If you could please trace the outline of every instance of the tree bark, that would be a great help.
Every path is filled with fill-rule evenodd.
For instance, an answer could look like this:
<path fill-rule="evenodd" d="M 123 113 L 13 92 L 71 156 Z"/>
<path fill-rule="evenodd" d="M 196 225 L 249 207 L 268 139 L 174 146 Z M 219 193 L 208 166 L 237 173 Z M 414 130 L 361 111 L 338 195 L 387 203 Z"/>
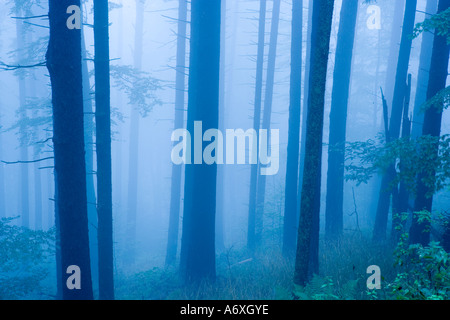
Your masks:
<path fill-rule="evenodd" d="M 97 186 L 98 202 L 97 206 L 98 216 L 98 259 L 99 281 L 99 299 L 104 300 L 114 300 L 113 235 L 112 198 L 111 142 L 111 118 L 110 95 L 110 72 L 109 35 L 108 0 L 94 0 L 94 27 L 95 57 L 94 61 L 95 67 L 95 90 L 96 110 L 95 114 L 96 124 L 97 179 Z"/>
<path fill-rule="evenodd" d="M 427 93 L 427 101 L 434 97 L 437 93 L 445 88 L 448 75 L 449 55 L 450 46 L 447 42 L 445 36 L 435 33 L 433 43 L 433 47 Z M 431 177 L 426 172 L 419 172 L 417 179 L 417 193 L 414 204 L 414 212 L 424 211 L 432 212 L 434 188 L 427 184 L 424 180 L 436 179 L 434 171 Z M 441 133 L 442 119 L 442 105 L 432 105 L 425 112 L 422 133 L 423 136 L 429 136 L 439 138 Z M 414 214 L 410 231 L 410 242 L 414 244 L 418 243 L 424 245 L 428 245 L 430 238 L 430 233 L 428 229 L 430 226 L 430 221 L 419 222 L 416 215 Z M 450 0 L 439 0 L 438 13 L 445 11 L 450 7 Z M 435 157 L 440 149 L 437 142 L 434 148 Z M 443 238 L 448 240 L 448 228 Z M 423 155 L 428 157 L 429 155 Z"/>
<path fill-rule="evenodd" d="M 434 35 L 430 32 L 423 32 L 422 37 L 421 50 L 418 71 L 416 93 L 414 103 L 414 110 L 411 135 L 413 139 L 420 136 L 422 132 L 424 113 L 421 107 L 426 102 L 426 98 L 429 76 Z M 428 15 L 434 15 L 437 10 L 437 0 L 427 0 L 426 13 L 425 19 L 429 17 Z"/>
<path fill-rule="evenodd" d="M 190 66 L 188 100 L 187 129 L 190 133 L 194 133 L 194 121 L 202 121 L 202 135 L 206 130 L 218 128 L 220 51 L 221 1 L 199 0 L 193 0 L 191 6 Z M 217 164 L 208 165 L 202 161 L 202 164 L 192 164 L 186 166 L 185 181 L 185 193 L 182 244 L 181 253 L 182 273 L 187 283 L 198 283 L 203 280 L 214 280 L 216 275 L 215 266 L 215 221 L 216 199 L 216 184 Z"/>
<path fill-rule="evenodd" d="M 176 77 L 175 114 L 174 129 L 178 129 L 183 128 L 184 124 L 185 101 L 186 57 L 186 40 L 187 18 L 187 0 L 179 0 L 178 19 L 177 45 L 176 68 Z M 168 236 L 165 265 L 169 266 L 175 263 L 178 245 L 179 231 L 179 224 L 181 205 L 182 171 L 182 165 L 172 165 L 171 197 L 170 202 L 170 210 Z"/>
<path fill-rule="evenodd" d="M 344 168 L 347 115 L 353 52 L 358 6 L 358 1 L 352 0 L 343 0 L 340 16 L 340 23 L 338 35 L 333 80 L 332 99 L 330 115 L 329 145 L 328 152 L 328 165 L 325 222 L 325 235 L 328 240 L 336 240 L 342 235 L 343 229 L 343 207 L 344 185 Z"/>
<path fill-rule="evenodd" d="M 294 282 L 299 285 L 305 285 L 308 280 L 308 275 L 318 271 L 318 236 L 320 205 L 322 150 L 325 92 L 328 61 L 330 37 L 334 5 L 334 0 L 319 0 L 314 2 L 311 48 L 311 68 L 312 72 L 310 77 L 306 145 L 306 150 L 302 185 L 301 206 L 294 277 Z M 317 244 L 311 247 L 311 243 Z M 313 270 L 309 270 L 311 265 Z"/>
<path fill-rule="evenodd" d="M 301 108 L 302 57 L 303 25 L 303 0 L 292 2 L 292 20 L 291 43 L 291 64 L 290 87 L 289 126 L 288 138 L 287 155 L 286 180 L 285 185 L 285 206 L 283 230 L 283 256 L 288 257 L 293 257 L 295 253 L 297 222 L 297 194 L 298 180 L 299 158 Z"/>
<path fill-rule="evenodd" d="M 66 11 L 70 5 L 80 6 L 80 1 L 56 0 L 49 0 L 49 12 L 50 38 L 46 59 L 51 81 L 53 113 L 53 129 L 54 157 L 56 177 L 56 195 L 57 215 L 59 219 L 61 258 L 61 275 L 65 278 L 62 282 L 62 299 L 93 299 L 90 262 L 87 209 L 85 156 L 83 113 L 82 73 L 81 58 L 81 31 L 77 29 L 68 29 L 66 25 L 67 16 Z M 66 271 L 72 265 L 77 265 L 80 269 L 81 289 L 70 290 L 65 280 L 69 280 Z"/>

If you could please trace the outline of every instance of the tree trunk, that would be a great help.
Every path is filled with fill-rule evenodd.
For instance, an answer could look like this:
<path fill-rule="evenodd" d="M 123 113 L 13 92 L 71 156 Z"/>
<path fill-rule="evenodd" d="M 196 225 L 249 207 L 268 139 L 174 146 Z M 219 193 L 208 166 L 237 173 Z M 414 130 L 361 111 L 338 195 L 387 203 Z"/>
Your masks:
<path fill-rule="evenodd" d="M 97 230 L 98 226 L 97 207 L 97 203 L 94 179 L 95 172 L 94 167 L 94 116 L 92 100 L 86 49 L 85 50 L 84 28 L 82 25 L 82 65 L 83 89 L 84 111 L 84 128 L 85 150 L 86 174 L 87 200 L 88 216 L 89 242 L 91 262 L 91 271 L 93 287 L 94 292 L 98 291 L 98 243 Z"/>
<path fill-rule="evenodd" d="M 273 100 L 274 81 L 275 73 L 277 49 L 278 34 L 280 15 L 281 0 L 274 0 L 273 4 L 272 13 L 270 38 L 268 58 L 267 75 L 265 92 L 263 117 L 261 129 L 267 130 L 267 134 L 270 135 L 271 119 Z M 258 177 L 257 190 L 257 197 L 255 223 L 255 242 L 256 248 L 261 244 L 262 236 L 266 186 L 266 175 L 261 175 Z"/>
<path fill-rule="evenodd" d="M 95 90 L 96 110 L 95 114 L 96 124 L 97 179 L 97 185 L 98 203 L 97 207 L 98 213 L 98 241 L 99 299 L 104 300 L 114 300 L 113 237 L 112 196 L 111 144 L 111 122 L 110 89 L 109 36 L 108 0 L 96 0 L 94 3 L 94 30 L 95 52 Z"/>
<path fill-rule="evenodd" d="M 288 138 L 287 155 L 286 180 L 285 185 L 285 206 L 283 230 L 283 256 L 290 258 L 294 256 L 295 252 L 297 225 L 297 197 L 299 158 L 300 129 L 301 111 L 302 54 L 303 24 L 303 0 L 292 2 L 292 20 L 291 43 L 291 64 L 290 87 L 289 126 Z"/>
<path fill-rule="evenodd" d="M 57 196 L 56 202 L 60 228 L 61 268 L 61 275 L 65 278 L 62 282 L 62 299 L 93 299 L 90 262 L 87 209 L 85 156 L 84 149 L 83 99 L 82 84 L 81 47 L 81 30 L 67 28 L 66 23 L 67 16 L 66 11 L 70 5 L 80 6 L 80 1 L 56 0 L 49 0 L 49 11 L 50 37 L 46 59 L 51 81 L 53 113 L 53 135 Z M 69 266 L 77 265 L 80 269 L 81 288 L 71 290 L 65 280 L 71 281 L 66 272 Z"/>
<path fill-rule="evenodd" d="M 327 240 L 336 240 L 342 235 L 343 229 L 343 206 L 344 184 L 344 168 L 347 115 L 353 52 L 358 6 L 358 1 L 352 0 L 343 0 L 340 16 L 340 22 L 337 43 L 333 80 L 332 99 L 330 115 L 330 123 L 328 157 L 327 192 L 326 194 L 325 233 Z"/>
<path fill-rule="evenodd" d="M 303 102 L 303 106 L 301 124 L 300 151 L 299 175 L 298 176 L 297 203 L 297 212 L 300 213 L 301 196 L 303 176 L 304 162 L 305 155 L 306 151 L 306 138 L 307 116 L 308 111 L 309 89 L 310 70 L 311 68 L 310 64 L 311 58 L 311 46 L 312 28 L 313 4 L 313 0 L 309 0 L 308 15 L 307 41 L 305 63 L 305 73 Z M 297 214 L 297 218 L 296 229 L 298 226 L 299 214 Z"/>
<path fill-rule="evenodd" d="M 393 90 L 395 82 L 395 74 L 390 70 L 395 70 L 398 61 L 399 49 L 399 44 L 401 36 L 403 19 L 404 15 L 405 1 L 407 0 L 395 0 L 395 4 L 393 16 L 392 28 L 391 32 L 390 45 L 387 68 L 388 72 L 386 74 L 385 91 L 386 101 L 392 101 L 393 95 Z"/>
<path fill-rule="evenodd" d="M 27 161 L 29 156 L 28 145 L 26 119 L 27 116 L 26 103 L 27 94 L 26 89 L 26 82 L 24 74 L 24 70 L 19 70 L 19 107 L 20 125 L 19 129 L 20 141 L 20 158 L 25 161 Z M 29 172 L 27 164 L 22 164 L 20 168 L 20 214 L 22 221 L 22 226 L 28 228 L 30 227 L 29 201 Z M 22 20 L 16 18 L 16 29 L 17 51 L 17 64 L 19 65 L 24 64 L 25 36 L 25 32 Z M 23 13 L 19 6 L 18 0 L 16 0 L 16 16 L 20 17 Z"/>
<path fill-rule="evenodd" d="M 226 131 L 225 125 L 226 93 L 226 39 L 227 4 L 227 0 L 221 0 L 221 6 L 221 39 L 220 68 L 219 100 L 219 129 L 222 133 Z M 224 198 L 225 172 L 226 166 L 222 165 L 217 167 L 217 180 L 216 213 L 216 252 L 223 252 L 225 247 L 224 240 Z"/>
<path fill-rule="evenodd" d="M 427 93 L 427 101 L 434 97 L 437 93 L 445 88 L 448 75 L 449 53 L 450 46 L 446 41 L 446 37 L 435 32 Z M 417 179 L 417 193 L 414 205 L 414 212 L 425 211 L 432 212 L 432 207 L 434 188 L 429 186 L 429 180 L 434 181 L 435 177 L 434 171 L 431 176 L 424 172 L 419 172 Z M 442 121 L 442 105 L 432 105 L 425 112 L 422 133 L 423 136 L 440 137 Z M 426 246 L 430 240 L 430 233 L 428 230 L 430 226 L 430 221 L 419 222 L 414 214 L 410 231 L 410 242 L 414 244 L 418 243 Z M 450 7 L 450 0 L 439 0 L 438 13 L 445 11 Z M 437 142 L 433 151 L 437 157 L 439 149 Z M 443 238 L 448 240 L 448 228 Z M 423 181 L 428 180 L 428 184 Z M 429 154 L 423 156 L 429 157 Z"/>
<path fill-rule="evenodd" d="M 389 135 L 388 140 L 392 141 L 399 138 L 407 81 L 407 76 L 410 57 L 412 44 L 412 40 L 411 36 L 413 32 L 417 5 L 417 0 L 409 0 L 406 4 L 401 41 L 396 74 L 391 116 L 389 126 Z M 386 236 L 390 197 L 392 193 L 392 183 L 395 176 L 395 167 L 392 163 L 382 177 L 382 178 L 373 234 L 373 241 L 384 241 Z"/>
<path fill-rule="evenodd" d="M 421 51 L 417 79 L 416 93 L 414 103 L 414 111 L 411 134 L 412 138 L 418 138 L 422 133 L 424 113 L 421 107 L 426 102 L 426 98 L 429 76 L 434 35 L 430 32 L 424 32 L 422 35 Z M 437 8 L 437 0 L 427 0 L 426 13 L 432 15 L 436 14 Z M 428 16 L 424 17 L 428 19 Z"/>
<path fill-rule="evenodd" d="M 257 133 L 260 129 L 262 98 L 263 75 L 264 69 L 264 57 L 265 35 L 266 9 L 266 0 L 261 0 L 260 2 L 259 23 L 257 57 L 256 75 L 255 90 L 254 109 L 253 122 L 253 128 Z M 249 204 L 248 223 L 247 246 L 248 249 L 253 252 L 256 247 L 255 231 L 256 208 L 258 172 L 259 165 L 253 164 L 251 167 L 250 187 L 249 194 Z"/>
<path fill-rule="evenodd" d="M 219 90 L 220 50 L 221 1 L 195 0 L 191 2 L 190 66 L 189 81 L 187 125 L 188 133 L 203 134 L 207 129 L 218 129 Z M 199 164 L 186 165 L 185 182 L 185 195 L 183 221 L 183 229 L 181 255 L 182 271 L 185 280 L 189 283 L 197 283 L 203 280 L 214 280 L 216 275 L 215 266 L 215 220 L 216 198 L 216 184 L 217 164 L 208 165 L 203 162 Z M 194 133 L 194 121 L 202 121 L 202 131 Z"/>
<path fill-rule="evenodd" d="M 318 271 L 318 236 L 320 205 L 322 150 L 325 94 L 328 60 L 331 29 L 334 5 L 334 0 L 316 0 L 314 4 L 311 46 L 311 68 L 314 72 L 310 76 L 306 146 L 306 150 L 302 185 L 301 206 L 294 277 L 294 282 L 299 285 L 306 285 L 309 273 Z M 317 244 L 311 248 L 311 243 Z M 308 270 L 312 264 L 312 270 Z"/>
<path fill-rule="evenodd" d="M 409 208 L 409 193 L 407 185 L 404 181 L 401 181 L 398 188 L 393 188 L 394 194 L 393 192 L 392 222 L 391 237 L 394 244 L 398 241 L 400 235 L 398 231 L 398 227 L 402 227 L 402 223 L 399 219 L 398 215 L 408 212 Z M 405 100 L 404 105 L 402 131 L 401 135 L 402 139 L 409 140 L 411 133 L 411 122 L 409 118 L 410 103 L 411 89 L 411 80 L 412 76 L 409 73 L 405 96 Z M 400 172 L 403 168 L 402 159 L 400 159 Z"/>
<path fill-rule="evenodd" d="M 127 251 L 126 255 L 129 262 L 133 264 L 135 260 L 136 248 L 136 223 L 137 213 L 138 191 L 138 164 L 139 154 L 138 150 L 139 142 L 139 112 L 135 106 L 131 110 L 129 148 L 128 197 L 127 210 L 128 208 L 127 219 Z M 139 70 L 142 68 L 143 43 L 144 11 L 145 0 L 136 0 L 136 17 L 135 36 L 134 59 L 134 67 Z"/>
<path fill-rule="evenodd" d="M 42 191 L 41 170 L 38 168 L 40 167 L 37 161 L 36 163 L 35 161 L 33 170 L 34 174 L 34 197 L 35 211 L 34 209 L 35 215 L 35 229 L 38 230 L 42 230 Z M 37 160 L 37 157 L 38 159 L 40 153 L 38 147 L 35 147 L 34 154 Z"/>
<path fill-rule="evenodd" d="M 183 128 L 184 124 L 185 95 L 186 63 L 186 40 L 187 18 L 187 0 L 179 0 L 178 19 L 177 45 L 176 78 L 175 113 L 174 130 Z M 175 263 L 178 245 L 180 212 L 181 207 L 182 165 L 172 165 L 171 197 L 170 202 L 170 210 L 168 236 L 165 265 L 169 266 Z"/>

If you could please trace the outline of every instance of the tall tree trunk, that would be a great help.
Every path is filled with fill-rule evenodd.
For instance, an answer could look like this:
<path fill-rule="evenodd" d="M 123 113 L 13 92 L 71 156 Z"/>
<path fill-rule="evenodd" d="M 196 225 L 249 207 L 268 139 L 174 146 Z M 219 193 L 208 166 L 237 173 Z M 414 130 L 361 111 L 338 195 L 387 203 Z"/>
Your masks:
<path fill-rule="evenodd" d="M 403 27 L 395 81 L 394 92 L 392 103 L 392 109 L 389 126 L 389 135 L 388 139 L 392 141 L 399 138 L 403 111 L 404 101 L 407 83 L 407 76 L 411 51 L 412 45 L 412 38 L 411 36 L 413 32 L 417 5 L 417 0 L 408 0 L 406 4 Z M 392 183 L 395 176 L 395 171 L 394 164 L 391 164 L 385 173 L 383 174 L 381 184 L 373 233 L 373 241 L 384 241 L 386 237 L 390 198 L 393 189 Z"/>
<path fill-rule="evenodd" d="M 385 87 L 385 96 L 387 101 L 392 101 L 393 95 L 393 90 L 395 82 L 395 74 L 390 70 L 395 70 L 398 62 L 399 48 L 399 44 L 401 36 L 403 19 L 404 15 L 405 1 L 407 0 L 395 0 L 395 4 L 393 16 L 389 52 L 387 69 Z"/>
<path fill-rule="evenodd" d="M 218 125 L 219 90 L 220 48 L 220 35 L 221 1 L 199 0 L 192 0 L 191 5 L 190 69 L 189 79 L 187 126 L 188 132 L 193 133 L 195 139 L 202 139 L 197 136 L 210 129 L 216 129 Z M 216 275 L 215 266 L 215 220 L 216 198 L 216 185 L 217 163 L 209 165 L 200 160 L 201 164 L 186 165 L 185 182 L 185 192 L 181 257 L 183 275 L 186 281 L 196 283 L 202 280 L 214 280 Z M 202 121 L 202 127 L 201 132 L 194 133 L 194 121 Z"/>
<path fill-rule="evenodd" d="M 183 128 L 184 123 L 186 68 L 186 40 L 187 18 L 187 0 L 179 0 L 178 19 L 177 45 L 176 70 L 175 118 L 174 125 L 174 130 Z M 178 245 L 180 212 L 181 207 L 182 165 L 172 165 L 171 197 L 170 202 L 170 211 L 169 222 L 168 239 L 165 265 L 169 266 L 175 263 Z"/>
<path fill-rule="evenodd" d="M 421 50 L 418 71 L 416 93 L 414 103 L 414 110 L 411 135 L 413 139 L 421 136 L 422 132 L 424 113 L 421 107 L 426 102 L 426 98 L 429 76 L 434 35 L 430 32 L 424 32 L 422 35 Z M 425 19 L 429 15 L 434 15 L 437 10 L 437 0 L 427 0 L 426 13 Z"/>
<path fill-rule="evenodd" d="M 49 0 L 49 12 L 50 38 L 46 59 L 51 81 L 52 92 L 54 160 L 55 164 L 57 196 L 56 202 L 60 228 L 61 268 L 61 275 L 68 278 L 62 280 L 62 299 L 93 299 L 90 262 L 87 209 L 86 182 L 86 173 L 84 151 L 83 101 L 82 82 L 81 49 L 81 30 L 67 28 L 66 23 L 67 16 L 66 11 L 70 5 L 80 6 L 80 1 L 58 0 Z M 65 280 L 70 281 L 67 274 L 68 266 L 79 266 L 81 284 L 80 289 L 70 289 Z"/>
<path fill-rule="evenodd" d="M 28 145 L 26 119 L 27 116 L 26 103 L 27 94 L 26 89 L 26 82 L 24 74 L 24 70 L 19 70 L 19 106 L 20 122 L 21 124 L 19 128 L 20 142 L 20 158 L 25 161 L 28 160 L 29 153 L 28 150 Z M 30 227 L 29 200 L 29 172 L 27 164 L 22 164 L 20 168 L 20 213 L 22 220 L 22 226 L 28 228 Z M 23 21 L 19 19 L 16 19 L 16 29 L 17 51 L 17 64 L 19 65 L 24 64 L 25 36 L 25 29 L 23 25 Z M 19 17 L 23 14 L 18 1 L 16 0 L 16 16 Z"/>
<path fill-rule="evenodd" d="M 104 300 L 114 300 L 113 237 L 112 196 L 111 142 L 111 118 L 110 95 L 110 88 L 109 35 L 108 0 L 96 0 L 94 3 L 94 30 L 95 52 L 95 92 L 96 110 L 95 114 L 96 124 L 97 179 L 97 185 L 98 203 L 97 207 L 98 213 L 98 241 L 99 299 Z"/>
<path fill-rule="evenodd" d="M 124 208 L 123 201 L 123 188 L 122 184 L 123 178 L 123 141 L 125 134 L 123 133 L 124 129 L 122 123 L 120 122 L 116 124 L 116 140 L 111 143 L 116 144 L 115 159 L 113 162 L 113 197 L 115 202 L 116 212 L 120 213 L 119 216 L 123 217 L 122 213 Z M 123 58 L 123 41 L 124 27 L 123 23 L 124 17 L 124 10 L 119 10 L 118 25 L 119 30 L 117 33 L 117 47 L 116 51 L 117 57 Z M 115 105 L 122 111 L 124 106 L 123 101 L 123 93 L 119 90 L 115 90 Z M 123 6 L 122 1 L 118 1 L 118 4 Z M 118 221 L 121 225 L 123 220 Z"/>
<path fill-rule="evenodd" d="M 273 100 L 274 82 L 276 62 L 277 48 L 280 13 L 281 0 L 273 0 L 271 27 L 268 58 L 267 74 L 264 103 L 263 119 L 262 122 L 261 129 L 267 130 L 268 135 L 270 134 L 271 120 Z M 256 214 L 255 219 L 255 243 L 257 248 L 261 244 L 262 236 L 265 201 L 266 185 L 266 175 L 261 175 L 258 177 L 257 192 Z"/>
<path fill-rule="evenodd" d="M 299 172 L 298 177 L 297 202 L 297 212 L 300 213 L 301 196 L 303 176 L 304 162 L 305 155 L 306 151 L 306 135 L 307 119 L 308 111 L 309 89 L 309 84 L 311 65 L 311 46 L 312 30 L 313 4 L 313 0 L 309 0 L 308 15 L 307 40 L 305 63 L 305 73 L 303 101 L 303 106 L 301 122 L 300 150 Z M 296 227 L 298 227 L 299 214 L 297 214 L 297 220 Z"/>
<path fill-rule="evenodd" d="M 32 171 L 34 180 L 33 182 L 34 198 L 34 230 L 42 230 L 42 194 L 41 173 L 40 166 L 39 162 L 34 162 Z M 31 138 L 34 144 L 32 150 L 33 159 L 39 159 L 40 155 L 40 147 L 38 143 L 40 135 L 37 129 L 32 128 Z M 34 70 L 30 70 L 30 78 L 34 80 L 29 81 L 29 91 L 30 97 L 36 97 L 36 74 Z M 34 109 L 31 113 L 33 118 L 39 117 L 39 110 Z M 31 35 L 29 41 L 32 42 L 32 38 Z M 31 229 L 31 223 L 30 226 Z"/>
<path fill-rule="evenodd" d="M 328 155 L 328 165 L 325 222 L 325 235 L 328 240 L 336 240 L 342 235 L 343 229 L 343 207 L 344 185 L 344 167 L 347 115 L 353 52 L 358 8 L 358 1 L 352 0 L 343 0 L 340 16 L 340 22 L 338 34 L 333 80 L 332 98 L 330 116 L 329 144 Z"/>
<path fill-rule="evenodd" d="M 393 194 L 392 219 L 391 234 L 391 238 L 394 244 L 397 242 L 400 236 L 398 227 L 403 227 L 401 219 L 399 219 L 399 214 L 405 213 L 409 211 L 409 193 L 406 182 L 401 180 L 397 193 L 397 188 L 393 188 L 394 193 Z M 411 81 L 412 77 L 409 73 L 405 97 L 402 125 L 402 131 L 401 135 L 402 139 L 409 140 L 411 132 L 411 122 L 409 118 L 409 111 L 411 91 Z M 400 171 L 402 171 L 404 167 L 402 163 L 402 159 L 400 159 Z"/>
<path fill-rule="evenodd" d="M 97 207 L 97 203 L 94 179 L 95 172 L 94 167 L 94 115 L 91 92 L 91 87 L 90 82 L 85 39 L 84 38 L 84 28 L 82 25 L 82 65 L 83 89 L 84 111 L 84 128 L 85 150 L 86 174 L 87 200 L 88 215 L 89 241 L 91 264 L 91 272 L 94 292 L 98 292 L 98 243 L 97 230 L 98 226 Z"/>
<path fill-rule="evenodd" d="M 256 75 L 255 90 L 254 109 L 253 122 L 253 128 L 257 133 L 260 128 L 261 117 L 262 95 L 264 64 L 265 31 L 266 15 L 266 8 L 267 0 L 260 0 L 259 18 L 258 41 Z M 256 210 L 258 174 L 259 165 L 253 164 L 255 165 L 251 165 L 251 174 L 250 181 L 249 200 L 248 225 L 247 242 L 247 248 L 253 252 L 256 246 L 255 232 Z"/>
<path fill-rule="evenodd" d="M 331 29 L 334 5 L 334 0 L 316 0 L 314 4 L 311 49 L 311 68 L 312 72 L 310 77 L 306 145 L 306 149 L 302 187 L 301 207 L 294 277 L 294 282 L 299 285 L 305 285 L 308 280 L 308 274 L 318 272 L 318 245 L 311 247 L 311 243 L 318 243 L 318 239 L 312 239 L 318 235 L 320 204 L 322 150 L 325 92 Z M 313 270 L 308 270 L 311 263 Z"/>
<path fill-rule="evenodd" d="M 292 2 L 292 19 L 291 42 L 291 63 L 290 86 L 289 126 L 287 153 L 286 181 L 285 186 L 285 206 L 283 230 L 283 256 L 290 258 L 294 256 L 295 252 L 297 224 L 297 197 L 299 158 L 300 130 L 301 110 L 302 55 L 303 27 L 303 0 Z"/>
<path fill-rule="evenodd" d="M 450 46 L 446 41 L 446 37 L 435 32 L 427 93 L 427 101 L 434 97 L 437 93 L 445 88 L 448 75 L 449 55 Z M 432 208 L 434 188 L 429 185 L 430 180 L 434 181 L 435 177 L 435 173 L 430 177 L 426 172 L 419 172 L 417 179 L 417 193 L 414 204 L 414 212 L 425 211 L 432 212 Z M 440 137 L 442 121 L 442 105 L 433 105 L 425 111 L 422 133 L 423 136 Z M 414 244 L 418 243 L 426 246 L 430 240 L 430 232 L 426 230 L 431 226 L 429 221 L 419 222 L 417 217 L 414 214 L 410 231 L 410 242 Z M 438 13 L 445 11 L 450 7 L 450 0 L 439 0 Z M 433 151 L 437 156 L 439 149 L 438 142 Z M 448 238 L 448 228 L 443 239 Z M 428 184 L 424 182 L 427 180 Z"/>
<path fill-rule="evenodd" d="M 127 225 L 127 258 L 130 263 L 133 264 L 135 260 L 136 248 L 136 223 L 137 213 L 138 191 L 138 164 L 139 154 L 138 150 L 139 142 L 139 110 L 134 106 L 131 110 L 129 147 L 128 182 Z M 145 0 L 136 0 L 136 17 L 135 34 L 134 57 L 134 67 L 139 70 L 141 69 L 142 65 L 143 45 L 144 11 Z"/>
<path fill-rule="evenodd" d="M 220 65 L 219 101 L 219 129 L 222 133 L 226 131 L 225 124 L 226 93 L 225 95 L 226 87 L 226 58 L 226 32 L 227 10 L 227 0 L 221 0 L 221 15 L 222 13 L 221 22 L 221 42 Z M 224 241 L 224 196 L 225 174 L 226 166 L 220 165 L 217 169 L 217 187 L 216 210 L 216 252 L 222 252 L 225 246 Z"/>

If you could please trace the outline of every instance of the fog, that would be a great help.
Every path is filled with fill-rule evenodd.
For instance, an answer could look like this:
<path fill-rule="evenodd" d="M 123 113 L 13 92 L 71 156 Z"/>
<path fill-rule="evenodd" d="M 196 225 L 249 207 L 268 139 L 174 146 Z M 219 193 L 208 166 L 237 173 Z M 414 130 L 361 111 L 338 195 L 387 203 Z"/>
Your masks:
<path fill-rule="evenodd" d="M 157 81 L 158 86 L 145 101 L 149 109 L 147 114 L 139 113 L 137 154 L 132 154 L 132 110 L 135 106 L 127 92 L 119 87 L 120 82 L 113 71 L 115 67 L 130 66 L 136 69 L 136 1 L 111 0 L 109 15 L 109 39 L 111 74 L 112 186 L 114 274 L 124 289 L 123 278 L 142 271 L 165 268 L 169 221 L 173 161 L 171 155 L 174 144 L 171 139 L 175 126 L 175 110 L 178 0 L 144 0 L 141 72 Z M 25 210 L 29 215 L 28 227 L 33 230 L 52 230 L 55 225 L 55 184 L 52 136 L 52 95 L 49 73 L 45 65 L 49 26 L 47 1 L 29 0 L 30 12 L 20 12 L 20 17 L 35 16 L 28 19 L 18 19 L 13 0 L 0 3 L 0 122 L 0 155 L 3 187 L 0 191 L 0 217 L 19 217 L 11 223 L 22 227 Z M 359 0 L 348 104 L 346 142 L 375 140 L 384 134 L 383 109 L 380 87 L 391 106 L 394 87 L 387 87 L 390 77 L 395 77 L 395 70 L 389 69 L 389 57 L 392 45 L 399 56 L 400 38 L 391 43 L 395 1 L 380 0 L 369 3 Z M 222 13 L 221 72 L 220 94 L 224 95 L 219 108 L 220 129 L 225 137 L 226 129 L 246 131 L 253 128 L 259 9 L 260 1 L 244 0 L 228 0 Z M 279 169 L 276 174 L 266 176 L 262 239 L 262 247 L 282 248 L 290 96 L 292 0 L 281 2 L 270 128 L 279 132 Z M 246 164 L 225 164 L 216 166 L 223 174 L 223 208 L 223 246 L 216 244 L 217 273 L 222 276 L 221 261 L 246 248 L 247 240 L 251 167 L 246 157 Z M 345 180 L 343 200 L 343 228 L 345 233 L 371 235 L 375 220 L 381 175 L 376 175 L 366 183 Z M 341 62 L 335 59 L 342 0 L 337 0 L 334 7 L 325 95 L 321 181 L 320 234 L 325 233 L 325 218 L 330 120 L 334 68 Z M 86 51 L 85 60 L 89 71 L 90 97 L 95 108 L 93 1 L 82 1 L 83 33 Z M 417 89 L 422 35 L 413 40 L 408 70 L 412 80 L 411 91 L 410 116 L 416 107 L 414 103 Z M 127 257 L 130 249 L 127 237 L 129 214 L 130 189 L 137 190 L 135 254 L 133 264 Z M 302 117 L 306 102 L 303 94 L 305 85 L 310 1 L 303 0 Z M 267 1 L 262 99 L 264 110 L 268 59 L 273 1 Z M 433 201 L 433 211 L 447 211 L 450 203 L 447 187 L 435 194 Z M 418 0 L 415 24 L 431 16 L 425 13 L 427 0 Z M 178 255 L 181 248 L 184 188 L 180 185 L 181 192 Z M 48 291 L 54 290 L 55 264 L 49 263 L 50 276 L 44 282 Z M 443 111 L 441 135 L 450 134 L 450 119 L 448 111 Z M 379 29 L 370 25 L 373 12 L 367 8 L 372 5 L 380 9 Z M 187 120 L 189 66 L 186 64 L 184 124 Z M 93 176 L 96 190 L 97 161 L 94 142 L 93 172 L 87 172 L 87 177 Z M 137 181 L 130 180 L 130 167 L 137 163 Z M 253 257 L 243 252 L 239 260 L 228 262 L 234 264 Z M 188 23 L 186 48 L 188 65 L 190 28 Z M 85 121 L 94 121 L 94 112 L 84 114 Z M 43 65 L 13 70 L 13 66 L 29 66 L 38 64 Z M 96 221 L 90 220 L 90 230 L 97 230 Z M 25 82 L 24 88 L 20 87 L 21 76 Z M 136 157 L 136 162 L 130 163 L 130 157 Z M 389 214 L 389 231 L 392 218 Z M 99 285 L 94 283 L 94 292 Z"/>

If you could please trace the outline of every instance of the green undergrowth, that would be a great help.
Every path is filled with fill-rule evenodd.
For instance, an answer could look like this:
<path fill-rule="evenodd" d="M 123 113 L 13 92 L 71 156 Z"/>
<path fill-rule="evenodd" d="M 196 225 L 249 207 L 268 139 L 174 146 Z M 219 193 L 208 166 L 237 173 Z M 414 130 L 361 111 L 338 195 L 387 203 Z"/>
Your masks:
<path fill-rule="evenodd" d="M 370 300 L 421 299 L 448 299 L 450 290 L 449 255 L 435 242 L 426 247 L 418 245 L 409 246 L 403 235 L 398 245 L 393 247 L 385 243 L 374 244 L 362 234 L 345 234 L 340 242 L 328 243 L 321 243 L 319 262 L 320 266 L 319 275 L 312 275 L 307 286 L 297 286 L 293 282 L 294 261 L 283 258 L 278 247 L 269 247 L 262 249 L 251 257 L 246 250 L 232 248 L 217 256 L 217 276 L 215 282 L 206 282 L 193 286 L 184 285 L 176 267 L 166 268 L 156 268 L 135 274 L 119 275 L 116 282 L 116 298 L 121 299 L 194 300 Z M 381 271 L 381 289 L 368 290 L 367 280 L 371 274 L 367 273 L 367 268 L 372 265 L 378 266 Z"/>

